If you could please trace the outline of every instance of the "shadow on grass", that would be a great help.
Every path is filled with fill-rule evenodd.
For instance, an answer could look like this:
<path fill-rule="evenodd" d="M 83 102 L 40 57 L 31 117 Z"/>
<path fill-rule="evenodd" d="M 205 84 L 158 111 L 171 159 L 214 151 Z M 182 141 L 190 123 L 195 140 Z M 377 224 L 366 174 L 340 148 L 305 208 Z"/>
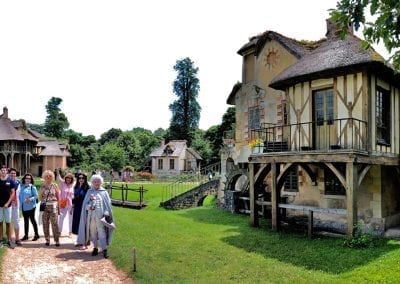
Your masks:
<path fill-rule="evenodd" d="M 262 219 L 260 228 L 255 228 L 250 226 L 248 216 L 231 214 L 230 212 L 221 212 L 217 209 L 209 208 L 199 208 L 194 210 L 187 210 L 180 212 L 181 216 L 189 218 L 196 222 L 208 223 L 219 225 L 232 226 L 227 233 L 236 233 L 221 239 L 225 242 L 230 245 L 244 250 L 248 252 L 258 254 L 268 259 L 273 259 L 296 266 L 305 268 L 309 270 L 321 271 L 326 273 L 335 274 L 347 272 L 371 262 L 393 250 L 399 249 L 400 245 L 392 243 L 384 239 L 376 240 L 376 247 L 365 249 L 352 249 L 343 246 L 344 238 L 315 237 L 310 240 L 305 234 L 277 232 L 271 231 L 271 226 L 269 220 Z"/>

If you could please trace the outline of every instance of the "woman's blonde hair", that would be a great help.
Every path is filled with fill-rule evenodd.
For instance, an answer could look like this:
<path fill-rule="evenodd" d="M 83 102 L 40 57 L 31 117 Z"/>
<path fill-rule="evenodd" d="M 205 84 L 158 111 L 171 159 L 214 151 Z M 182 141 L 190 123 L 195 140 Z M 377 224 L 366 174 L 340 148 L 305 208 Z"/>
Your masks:
<path fill-rule="evenodd" d="M 53 171 L 49 170 L 45 170 L 42 175 L 42 178 L 46 178 L 44 177 L 50 175 L 52 177 L 53 181 L 55 177 Z"/>
<path fill-rule="evenodd" d="M 64 181 L 66 181 L 66 178 L 70 178 L 71 180 L 71 184 L 74 183 L 74 175 L 71 173 L 67 173 L 64 177 Z"/>

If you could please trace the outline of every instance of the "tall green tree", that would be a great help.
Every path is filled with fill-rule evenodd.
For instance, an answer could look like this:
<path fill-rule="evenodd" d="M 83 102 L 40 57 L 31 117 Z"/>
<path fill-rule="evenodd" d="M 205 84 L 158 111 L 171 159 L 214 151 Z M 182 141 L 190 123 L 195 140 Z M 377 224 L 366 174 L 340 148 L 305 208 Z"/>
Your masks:
<path fill-rule="evenodd" d="M 27 127 L 30 129 L 35 131 L 41 134 L 44 134 L 44 126 L 43 124 L 27 123 Z"/>
<path fill-rule="evenodd" d="M 357 31 L 363 25 L 363 34 L 366 41 L 365 48 L 366 48 L 373 43 L 383 42 L 390 55 L 389 60 L 393 59 L 393 65 L 396 70 L 400 71 L 400 0 L 341 0 L 337 2 L 336 9 L 331 9 L 331 16 L 334 21 L 337 22 L 342 31 L 342 36 L 345 36 L 345 32 L 350 24 L 353 24 Z M 366 12 L 370 14 L 374 20 L 368 21 L 366 17 Z"/>
<path fill-rule="evenodd" d="M 101 135 L 99 141 L 100 144 L 102 145 L 108 142 L 114 141 L 122 134 L 122 130 L 118 128 L 111 128 L 106 132 L 102 134 Z"/>
<path fill-rule="evenodd" d="M 214 163 L 220 161 L 220 155 L 219 153 L 223 144 L 223 139 L 225 132 L 230 131 L 234 131 L 235 127 L 235 107 L 229 107 L 223 115 L 221 124 L 219 125 L 212 126 L 206 131 L 204 135 L 204 139 L 208 140 L 211 146 L 212 151 L 211 156 L 208 163 Z"/>
<path fill-rule="evenodd" d="M 124 165 L 125 167 L 126 163 L 126 157 L 124 149 L 118 145 L 114 142 L 110 142 L 105 144 L 100 147 L 100 153 L 99 155 L 101 163 L 108 164 L 112 169 L 117 170 L 121 170 Z"/>
<path fill-rule="evenodd" d="M 179 98 L 168 106 L 172 113 L 172 116 L 169 129 L 170 139 L 184 140 L 184 139 L 188 141 L 188 145 L 190 145 L 195 135 L 195 131 L 198 127 L 200 116 L 201 107 L 197 101 L 198 94 L 200 89 L 199 80 L 197 77 L 198 70 L 191 59 L 187 57 L 176 62 L 174 69 L 177 73 L 177 77 L 173 83 L 173 92 Z"/>
<path fill-rule="evenodd" d="M 51 97 L 46 106 L 47 116 L 44 125 L 44 134 L 51 137 L 62 138 L 64 135 L 65 130 L 69 127 L 69 123 L 67 118 L 64 113 L 61 112 L 60 105 L 62 103 L 62 99 L 57 97 Z"/>

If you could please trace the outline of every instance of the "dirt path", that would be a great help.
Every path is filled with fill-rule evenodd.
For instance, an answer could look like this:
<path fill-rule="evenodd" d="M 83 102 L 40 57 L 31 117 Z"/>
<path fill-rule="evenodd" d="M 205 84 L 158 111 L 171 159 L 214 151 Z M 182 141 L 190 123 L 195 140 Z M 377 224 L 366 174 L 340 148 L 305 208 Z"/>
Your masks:
<path fill-rule="evenodd" d="M 117 271 L 109 259 L 104 259 L 101 253 L 97 256 L 91 256 L 91 247 L 87 250 L 81 251 L 74 247 L 72 238 L 64 237 L 60 239 L 61 247 L 56 247 L 53 242 L 49 247 L 45 246 L 43 236 L 38 241 L 34 242 L 30 240 L 23 242 L 23 247 L 15 247 L 15 249 L 7 249 L 2 267 L 2 279 L 1 283 L 98 283 L 134 283 L 123 272 Z"/>
<path fill-rule="evenodd" d="M 52 238 L 50 246 L 45 246 L 45 242 L 41 226 L 39 226 L 39 233 L 41 237 L 38 241 L 31 241 L 32 234 L 27 241 L 22 242 L 23 245 L 14 249 L 7 248 L 5 253 L 4 260 L 1 267 L 2 275 L 1 283 L 77 283 L 81 284 L 92 283 L 133 283 L 133 281 L 122 272 L 117 270 L 112 264 L 111 259 L 104 259 L 101 251 L 98 256 L 91 256 L 92 247 L 82 251 L 74 246 L 75 235 L 71 239 L 67 234 L 63 233 L 60 239 L 60 247 L 56 247 Z M 23 230 L 23 222 L 19 227 Z M 34 232 L 31 227 L 30 232 Z"/>

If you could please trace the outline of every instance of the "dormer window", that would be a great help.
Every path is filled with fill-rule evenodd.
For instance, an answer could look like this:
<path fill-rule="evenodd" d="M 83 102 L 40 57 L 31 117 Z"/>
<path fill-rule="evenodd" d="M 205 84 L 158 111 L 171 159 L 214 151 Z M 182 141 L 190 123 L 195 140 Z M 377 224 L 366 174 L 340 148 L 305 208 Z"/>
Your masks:
<path fill-rule="evenodd" d="M 166 155 L 171 155 L 174 151 L 170 145 L 168 145 L 164 148 L 164 152 L 162 152 Z"/>

